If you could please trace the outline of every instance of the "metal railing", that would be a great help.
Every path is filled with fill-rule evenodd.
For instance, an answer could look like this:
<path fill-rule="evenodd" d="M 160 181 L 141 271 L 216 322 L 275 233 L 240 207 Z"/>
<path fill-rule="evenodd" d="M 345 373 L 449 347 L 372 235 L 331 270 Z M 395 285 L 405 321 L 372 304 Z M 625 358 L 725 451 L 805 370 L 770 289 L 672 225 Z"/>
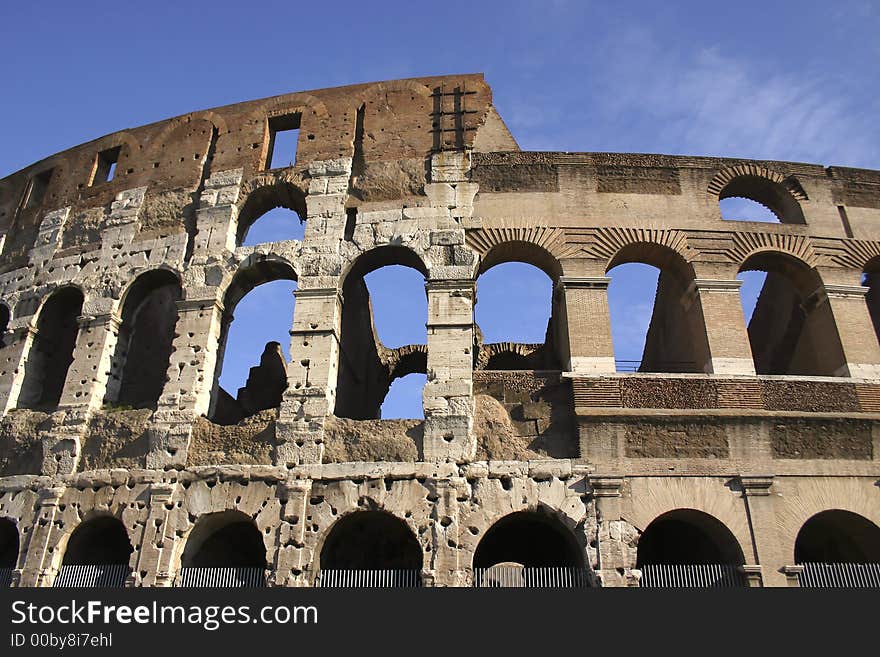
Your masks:
<path fill-rule="evenodd" d="M 641 372 L 643 362 L 647 362 L 651 369 L 643 373 L 654 373 L 659 374 L 668 373 L 672 374 L 679 373 L 695 373 L 696 363 L 692 361 L 681 361 L 633 360 L 615 359 L 616 371 L 624 373 L 637 373 Z"/>
<path fill-rule="evenodd" d="M 0 588 L 9 588 L 11 585 L 12 575 L 14 568 L 0 568 Z"/>
<path fill-rule="evenodd" d="M 880 588 L 880 563 L 867 563 L 863 564 L 851 563 L 804 563 L 802 572 L 798 574 L 798 580 L 801 587 L 810 588 Z"/>
<path fill-rule="evenodd" d="M 187 567 L 181 568 L 176 585 L 178 587 L 241 588 L 245 587 L 258 588 L 266 587 L 266 578 L 265 569 L 261 567 Z"/>
<path fill-rule="evenodd" d="M 589 570 L 585 568 L 567 567 L 529 567 L 507 566 L 494 566 L 489 568 L 474 568 L 474 588 L 493 588 L 497 587 L 514 588 L 587 588 L 591 586 L 591 579 Z"/>
<path fill-rule="evenodd" d="M 689 565 L 667 564 L 653 564 L 641 566 L 642 576 L 640 582 L 640 587 L 651 588 L 728 588 L 743 587 L 747 585 L 746 578 L 739 566 L 731 564 L 699 564 Z"/>
<path fill-rule="evenodd" d="M 101 564 L 99 565 L 62 565 L 53 583 L 53 587 L 66 588 L 76 587 L 89 588 L 123 588 L 130 571 L 128 564 Z"/>
<path fill-rule="evenodd" d="M 322 569 L 316 580 L 316 586 L 327 588 L 420 588 L 422 584 L 421 571 L 412 569 L 386 570 L 362 570 Z"/>

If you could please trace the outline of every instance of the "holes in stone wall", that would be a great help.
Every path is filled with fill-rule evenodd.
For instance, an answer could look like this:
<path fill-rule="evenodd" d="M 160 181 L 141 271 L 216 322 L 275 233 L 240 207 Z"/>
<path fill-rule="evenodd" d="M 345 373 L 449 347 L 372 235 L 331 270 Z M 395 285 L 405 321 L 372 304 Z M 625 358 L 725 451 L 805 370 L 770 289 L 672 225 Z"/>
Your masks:
<path fill-rule="evenodd" d="M 80 290 L 68 287 L 53 293 L 44 304 L 38 316 L 36 331 L 28 353 L 23 380 L 18 402 L 18 407 L 45 410 L 50 410 L 58 406 L 68 371 L 73 360 L 73 353 L 79 332 L 78 319 L 82 312 L 83 296 Z"/>

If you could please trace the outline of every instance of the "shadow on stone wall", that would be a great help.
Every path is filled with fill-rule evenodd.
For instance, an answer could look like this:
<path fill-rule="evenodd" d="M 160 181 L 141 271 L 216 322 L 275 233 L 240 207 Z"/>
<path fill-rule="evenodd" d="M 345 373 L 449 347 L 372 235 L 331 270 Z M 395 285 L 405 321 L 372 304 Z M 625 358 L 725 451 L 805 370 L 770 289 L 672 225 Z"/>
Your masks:
<path fill-rule="evenodd" d="M 412 419 L 374 420 L 353 420 L 329 416 L 325 424 L 325 449 L 323 459 L 324 463 L 393 461 L 402 462 L 414 462 L 420 460 L 423 450 L 423 435 L 424 421 Z"/>

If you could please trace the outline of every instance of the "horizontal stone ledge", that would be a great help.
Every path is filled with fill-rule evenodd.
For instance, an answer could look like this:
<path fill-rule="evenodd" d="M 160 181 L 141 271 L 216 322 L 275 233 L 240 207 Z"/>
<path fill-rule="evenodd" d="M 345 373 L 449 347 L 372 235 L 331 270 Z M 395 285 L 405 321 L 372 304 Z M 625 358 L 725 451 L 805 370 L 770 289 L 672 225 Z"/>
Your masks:
<path fill-rule="evenodd" d="M 854 412 L 821 412 L 755 409 L 743 408 L 696 408 L 692 409 L 662 408 L 594 407 L 575 406 L 575 415 L 580 419 L 588 419 L 592 418 L 609 419 L 617 418 L 629 420 L 635 417 L 653 417 L 688 418 L 701 417 L 774 419 L 783 418 L 831 419 L 844 419 L 880 421 L 880 413 Z"/>

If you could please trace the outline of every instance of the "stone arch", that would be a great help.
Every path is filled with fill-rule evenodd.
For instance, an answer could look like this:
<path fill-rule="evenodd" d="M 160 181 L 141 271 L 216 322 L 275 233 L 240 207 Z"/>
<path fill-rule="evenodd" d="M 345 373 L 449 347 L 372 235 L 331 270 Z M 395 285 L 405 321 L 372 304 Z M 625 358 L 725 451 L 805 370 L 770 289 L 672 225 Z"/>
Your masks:
<path fill-rule="evenodd" d="M 586 561 L 584 550 L 571 531 L 552 510 L 540 506 L 536 509 L 516 511 L 495 520 L 479 541 L 473 554 L 472 564 L 474 568 L 486 568 L 503 563 L 516 564 L 526 567 L 585 567 Z"/>
<path fill-rule="evenodd" d="M 224 311 L 218 338 L 217 358 L 208 415 L 214 422 L 221 424 L 233 424 L 264 409 L 280 406 L 283 391 L 287 388 L 286 365 L 280 343 L 271 342 L 264 347 L 258 361 L 252 368 L 246 384 L 233 396 L 234 391 L 226 391 L 220 385 L 223 363 L 235 310 L 242 299 L 257 287 L 266 283 L 285 280 L 298 281 L 297 273 L 292 263 L 285 258 L 276 254 L 253 253 L 244 260 L 223 288 L 222 306 Z"/>
<path fill-rule="evenodd" d="M 309 111 L 318 118 L 329 118 L 329 113 L 324 103 L 318 97 L 305 93 L 294 93 L 271 98 L 264 102 L 256 109 L 248 115 L 248 121 L 261 121 L 267 117 L 276 116 L 288 113 Z"/>
<path fill-rule="evenodd" d="M 74 565 L 128 565 L 134 550 L 132 541 L 127 529 L 121 519 L 109 514 L 99 513 L 90 516 L 78 524 L 67 537 L 64 545 L 57 548 L 63 550 L 61 566 Z"/>
<path fill-rule="evenodd" d="M 409 247 L 398 245 L 385 245 L 362 253 L 346 266 L 339 280 L 342 291 L 341 335 L 337 373 L 335 414 L 339 417 L 354 419 L 378 419 L 382 405 L 394 378 L 395 359 L 399 361 L 406 354 L 402 352 L 406 347 L 391 350 L 382 345 L 375 326 L 371 301 L 365 278 L 368 274 L 383 267 L 397 265 L 413 269 L 427 279 L 429 269 L 418 253 Z M 410 366 L 421 365 L 421 356 L 415 355 L 428 348 L 421 345 L 410 345 Z M 425 355 L 425 371 L 428 359 Z"/>
<path fill-rule="evenodd" d="M 356 510 L 342 516 L 329 527 L 316 551 L 319 553 L 319 566 L 321 570 L 422 570 L 424 563 L 424 552 L 417 536 L 406 522 L 390 512 L 376 508 L 368 510 Z"/>
<path fill-rule="evenodd" d="M 306 199 L 306 194 L 297 184 L 283 176 L 277 176 L 271 173 L 259 175 L 242 185 L 241 191 L 238 202 L 238 211 L 236 231 L 236 245 L 240 246 L 244 241 L 248 231 L 257 220 L 271 210 L 281 207 L 295 212 L 298 216 L 301 223 L 305 223 L 307 218 Z"/>
<path fill-rule="evenodd" d="M 20 546 L 20 536 L 17 524 L 14 519 L 6 517 L 0 517 L 0 572 L 4 569 L 13 569 L 18 565 Z"/>
<path fill-rule="evenodd" d="M 18 400 L 18 406 L 24 408 L 51 409 L 57 406 L 60 401 L 66 377 L 74 357 L 74 350 L 79 332 L 79 320 L 85 298 L 79 287 L 69 285 L 54 290 L 45 300 L 32 320 L 31 328 L 34 332 L 27 358 L 24 375 Z"/>
<path fill-rule="evenodd" d="M 637 568 L 649 565 L 674 564 L 678 565 L 721 564 L 742 565 L 745 561 L 743 551 L 737 539 L 731 530 L 716 517 L 703 511 L 690 508 L 681 508 L 665 512 L 654 519 L 641 533 L 638 545 Z"/>
<path fill-rule="evenodd" d="M 607 255 L 606 275 L 620 265 L 637 264 L 649 265 L 659 271 L 643 351 L 635 369 L 640 372 L 700 373 L 711 370 L 711 358 L 705 321 L 699 298 L 694 295 L 693 288 L 696 277 L 694 269 L 689 259 L 692 255 L 684 244 L 669 234 L 650 241 L 633 240 L 622 243 L 617 250 Z M 614 275 L 611 276 L 610 301 L 615 301 Z M 612 321 L 612 331 L 618 326 Z M 612 302 L 610 311 L 616 309 Z M 618 354 L 617 359 L 627 358 Z"/>
<path fill-rule="evenodd" d="M 866 261 L 862 267 L 862 285 L 868 288 L 865 297 L 866 303 L 875 333 L 875 335 L 880 341 L 880 252 Z"/>
<path fill-rule="evenodd" d="M 432 96 L 432 91 L 425 85 L 413 80 L 394 80 L 392 81 L 384 81 L 369 85 L 361 96 L 365 98 L 372 95 L 377 95 L 388 92 L 404 92 L 413 93 L 426 98 Z"/>
<path fill-rule="evenodd" d="M 119 329 L 105 401 L 135 407 L 152 407 L 157 403 L 167 380 L 167 374 L 178 317 L 177 303 L 183 298 L 180 276 L 170 268 L 161 267 L 140 273 L 126 289 L 119 302 Z"/>
<path fill-rule="evenodd" d="M 848 510 L 830 509 L 818 513 L 810 517 L 802 526 L 797 535 L 794 545 L 794 563 L 880 563 L 880 528 L 873 522 L 861 515 Z"/>
<path fill-rule="evenodd" d="M 555 285 L 563 273 L 562 266 L 559 259 L 547 245 L 524 239 L 512 239 L 493 243 L 484 251 L 480 251 L 481 256 L 477 272 L 477 277 L 495 266 L 510 262 L 520 262 L 534 266 L 543 271 Z"/>
<path fill-rule="evenodd" d="M 541 369 L 539 360 L 542 355 L 543 344 L 531 344 L 507 342 L 482 344 L 478 351 L 475 368 L 481 370 L 524 370 Z"/>
<path fill-rule="evenodd" d="M 714 176 L 708 187 L 708 192 L 719 200 L 734 197 L 746 198 L 767 207 L 782 223 L 797 224 L 806 224 L 800 202 L 809 200 L 800 184 L 794 176 L 787 177 L 783 174 L 754 163 L 738 165 L 724 169 Z"/>
<path fill-rule="evenodd" d="M 9 329 L 9 324 L 11 320 L 11 308 L 4 302 L 0 300 L 0 350 L 6 345 L 6 334 Z"/>
<path fill-rule="evenodd" d="M 786 251 L 761 249 L 752 251 L 742 262 L 738 271 L 765 271 L 767 275 L 748 326 L 748 334 L 756 372 L 760 374 L 773 374 L 835 376 L 845 370 L 845 358 L 833 314 L 824 296 L 822 279 L 818 272 L 804 260 Z"/>
<path fill-rule="evenodd" d="M 416 373 L 425 374 L 427 369 L 427 345 L 416 344 L 412 344 L 397 348 L 388 350 L 381 355 L 382 359 L 387 365 L 389 372 L 389 381 Z"/>
<path fill-rule="evenodd" d="M 258 528 L 250 516 L 237 510 L 227 510 L 203 515 L 198 518 L 186 538 L 180 560 L 181 568 L 210 568 L 229 567 L 266 569 L 268 565 L 268 551 L 264 535 Z"/>

